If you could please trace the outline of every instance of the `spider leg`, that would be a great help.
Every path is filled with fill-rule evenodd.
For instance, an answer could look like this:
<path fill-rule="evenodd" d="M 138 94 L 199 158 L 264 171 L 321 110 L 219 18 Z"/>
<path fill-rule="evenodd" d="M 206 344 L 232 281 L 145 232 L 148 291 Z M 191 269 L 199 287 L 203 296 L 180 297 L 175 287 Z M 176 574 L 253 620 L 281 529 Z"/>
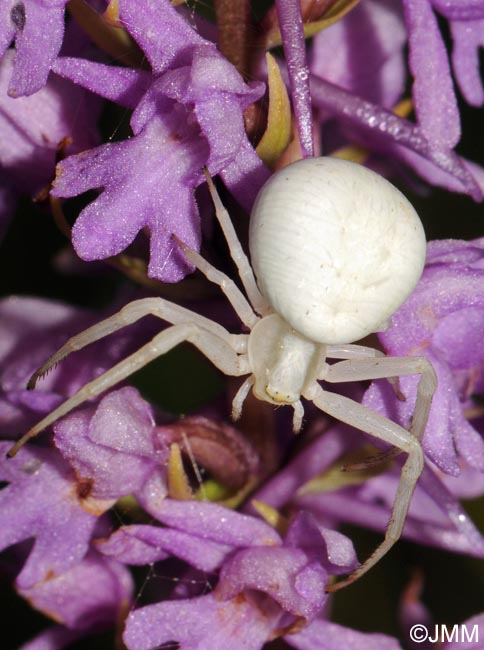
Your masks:
<path fill-rule="evenodd" d="M 9 451 L 7 455 L 12 458 L 26 442 L 78 406 L 90 399 L 96 397 L 121 381 L 125 379 L 154 359 L 164 354 L 182 342 L 190 342 L 202 352 L 218 368 L 225 374 L 239 376 L 250 372 L 246 355 L 240 355 L 225 341 L 216 334 L 211 332 L 192 323 L 186 323 L 172 326 L 157 335 L 147 344 L 118 364 L 81 388 L 78 392 L 58 407 L 26 433 Z"/>
<path fill-rule="evenodd" d="M 230 302 L 242 322 L 250 329 L 251 329 L 259 319 L 253 310 L 250 304 L 231 278 L 216 268 L 206 260 L 198 253 L 184 244 L 178 237 L 173 236 L 173 238 L 183 251 L 187 259 L 206 276 L 208 280 L 219 286 Z"/>
<path fill-rule="evenodd" d="M 293 416 L 293 424 L 292 428 L 294 433 L 299 433 L 301 429 L 304 415 L 304 408 L 300 400 L 298 400 L 291 405 L 294 411 Z"/>
<path fill-rule="evenodd" d="M 245 337 L 240 335 L 233 335 L 216 323 L 187 309 L 161 298 L 147 298 L 131 302 L 124 307 L 120 311 L 71 338 L 55 353 L 33 374 L 28 383 L 28 389 L 34 388 L 38 378 L 70 354 L 118 330 L 127 326 L 148 315 L 153 315 L 172 324 L 179 324 L 191 322 L 212 332 L 221 338 L 238 352 L 245 352 Z"/>
<path fill-rule="evenodd" d="M 380 560 L 390 549 L 400 537 L 415 487 L 424 465 L 424 458 L 420 443 L 415 436 L 395 423 L 352 400 L 343 396 L 324 391 L 318 384 L 315 384 L 303 394 L 308 399 L 312 400 L 318 408 L 341 421 L 355 427 L 388 443 L 397 447 L 408 454 L 407 459 L 403 465 L 399 484 L 393 505 L 391 517 L 386 531 L 384 540 L 367 560 L 355 571 L 342 581 L 328 587 L 328 591 L 336 591 L 352 583 L 358 579 Z"/>
<path fill-rule="evenodd" d="M 386 355 L 380 350 L 374 348 L 357 344 L 332 344 L 327 346 L 327 351 L 326 356 L 330 358 L 339 359 L 359 359 L 373 357 L 383 357 Z"/>
<path fill-rule="evenodd" d="M 249 375 L 243 383 L 242 383 L 235 396 L 232 403 L 232 418 L 235 422 L 240 418 L 243 404 L 250 390 L 254 384 L 255 380 L 253 375 Z"/>
<path fill-rule="evenodd" d="M 423 357 L 390 357 L 385 356 L 372 359 L 353 359 L 340 362 L 330 366 L 323 380 L 336 383 L 395 377 L 409 375 L 420 375 L 414 411 L 409 432 L 419 440 L 423 437 L 429 414 L 432 399 L 437 387 L 437 379 L 434 369 L 428 360 Z"/>
<path fill-rule="evenodd" d="M 343 344 L 339 345 L 327 345 L 327 357 L 337 359 L 352 360 L 356 360 L 372 358 L 382 358 L 386 357 L 385 353 L 380 350 L 370 347 L 364 346 L 357 344 Z M 385 377 L 392 387 L 398 399 L 404 401 L 405 397 L 401 391 L 398 377 Z"/>
<path fill-rule="evenodd" d="M 219 221 L 230 251 L 231 256 L 237 267 L 241 281 L 254 308 L 259 314 L 265 315 L 271 312 L 270 308 L 257 286 L 253 272 L 248 259 L 238 239 L 230 217 L 222 202 L 209 173 L 205 167 L 204 173 L 215 208 L 217 220 Z"/>

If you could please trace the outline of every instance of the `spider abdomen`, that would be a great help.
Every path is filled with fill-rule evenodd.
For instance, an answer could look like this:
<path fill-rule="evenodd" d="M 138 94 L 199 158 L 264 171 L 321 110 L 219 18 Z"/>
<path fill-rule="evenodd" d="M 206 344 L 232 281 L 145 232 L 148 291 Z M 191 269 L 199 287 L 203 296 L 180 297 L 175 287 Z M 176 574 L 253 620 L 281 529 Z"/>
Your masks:
<path fill-rule="evenodd" d="M 250 247 L 252 262 L 260 289 L 271 305 L 292 327 L 313 341 L 329 344 L 347 343 L 358 340 L 379 328 L 399 307 L 417 284 L 423 269 L 426 245 L 424 232 L 418 215 L 403 194 L 383 177 L 360 165 L 339 159 L 325 157 L 305 159 L 292 164 L 273 175 L 260 191 L 253 208 L 250 226 Z"/>

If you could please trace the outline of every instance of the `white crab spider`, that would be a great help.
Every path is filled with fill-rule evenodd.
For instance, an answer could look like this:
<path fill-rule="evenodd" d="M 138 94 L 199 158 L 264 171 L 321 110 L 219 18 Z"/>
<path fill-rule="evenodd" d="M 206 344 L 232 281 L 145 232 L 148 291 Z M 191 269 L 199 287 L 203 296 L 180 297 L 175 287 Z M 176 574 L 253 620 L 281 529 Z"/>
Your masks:
<path fill-rule="evenodd" d="M 414 489 L 424 463 L 420 440 L 424 432 L 436 383 L 435 373 L 424 357 L 389 358 L 374 349 L 351 343 L 382 327 L 408 296 L 420 278 L 425 258 L 425 237 L 418 215 L 405 197 L 391 183 L 361 165 L 333 158 L 310 158 L 292 164 L 272 176 L 259 193 L 251 215 L 249 241 L 252 263 L 258 283 L 208 173 L 207 179 L 218 218 L 249 301 L 231 279 L 176 239 L 188 259 L 210 280 L 220 286 L 250 334 L 232 334 L 217 323 L 160 297 L 133 301 L 116 314 L 73 337 L 34 374 L 29 384 L 32 388 L 38 378 L 67 355 L 151 313 L 172 324 L 135 353 L 89 383 L 32 428 L 8 453 L 12 457 L 25 442 L 87 400 L 97 396 L 183 341 L 191 342 L 226 375 L 247 376 L 233 400 L 233 417 L 238 418 L 250 388 L 259 399 L 278 405 L 287 404 L 294 408 L 293 429 L 299 431 L 304 413 L 301 397 L 312 401 L 324 412 L 407 453 L 385 539 L 372 555 L 351 575 L 331 589 L 351 583 L 373 566 L 393 545 L 401 533 Z M 318 382 L 346 382 L 420 374 L 413 420 L 409 431 L 349 398 L 324 390 Z M 325 359 L 342 359 L 330 366 Z"/>

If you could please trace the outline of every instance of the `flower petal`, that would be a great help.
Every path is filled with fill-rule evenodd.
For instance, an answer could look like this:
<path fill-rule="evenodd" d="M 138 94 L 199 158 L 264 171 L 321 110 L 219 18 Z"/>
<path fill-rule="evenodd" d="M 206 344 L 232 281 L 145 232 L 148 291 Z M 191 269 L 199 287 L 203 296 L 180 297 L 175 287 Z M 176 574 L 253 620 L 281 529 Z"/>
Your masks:
<path fill-rule="evenodd" d="M 300 632 L 284 637 L 288 644 L 298 650 L 339 650 L 344 647 L 347 650 L 401 650 L 401 647 L 396 639 L 390 637 L 382 634 L 373 634 L 360 632 L 327 621 L 315 620 Z"/>
<path fill-rule="evenodd" d="M 22 4 L 25 8 L 25 23 L 22 29 L 17 31 L 16 40 L 16 52 L 15 63 L 9 90 L 10 96 L 14 97 L 33 94 L 45 85 L 50 69 L 56 58 L 61 46 L 64 34 L 64 6 L 67 0 L 54 4 L 50 7 L 38 3 L 34 0 L 27 0 Z"/>
<path fill-rule="evenodd" d="M 481 78 L 479 64 L 479 48 L 484 47 L 484 19 L 477 21 L 452 21 L 450 26 L 453 40 L 452 62 L 455 75 L 461 91 L 466 100 L 470 105 L 478 107 L 484 103 L 484 90 Z"/>
<path fill-rule="evenodd" d="M 460 120 L 447 54 L 432 7 L 428 0 L 404 0 L 404 11 L 409 37 L 409 62 L 414 78 L 413 93 L 417 122 L 428 139 L 434 146 L 454 148 L 460 138 Z"/>

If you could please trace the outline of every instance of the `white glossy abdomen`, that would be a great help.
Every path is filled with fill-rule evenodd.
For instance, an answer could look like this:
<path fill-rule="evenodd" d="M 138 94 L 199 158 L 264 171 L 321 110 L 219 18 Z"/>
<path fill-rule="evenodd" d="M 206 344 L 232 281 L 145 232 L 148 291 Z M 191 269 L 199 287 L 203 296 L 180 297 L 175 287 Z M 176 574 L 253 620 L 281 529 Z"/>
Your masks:
<path fill-rule="evenodd" d="M 307 158 L 292 164 L 273 175 L 261 190 L 255 202 L 251 217 L 249 241 L 252 263 L 260 289 L 275 310 L 295 329 L 313 341 L 329 344 L 348 343 L 359 339 L 376 330 L 397 310 L 414 288 L 423 270 L 426 246 L 424 231 L 417 213 L 403 194 L 384 178 L 361 165 L 334 158 Z"/>

